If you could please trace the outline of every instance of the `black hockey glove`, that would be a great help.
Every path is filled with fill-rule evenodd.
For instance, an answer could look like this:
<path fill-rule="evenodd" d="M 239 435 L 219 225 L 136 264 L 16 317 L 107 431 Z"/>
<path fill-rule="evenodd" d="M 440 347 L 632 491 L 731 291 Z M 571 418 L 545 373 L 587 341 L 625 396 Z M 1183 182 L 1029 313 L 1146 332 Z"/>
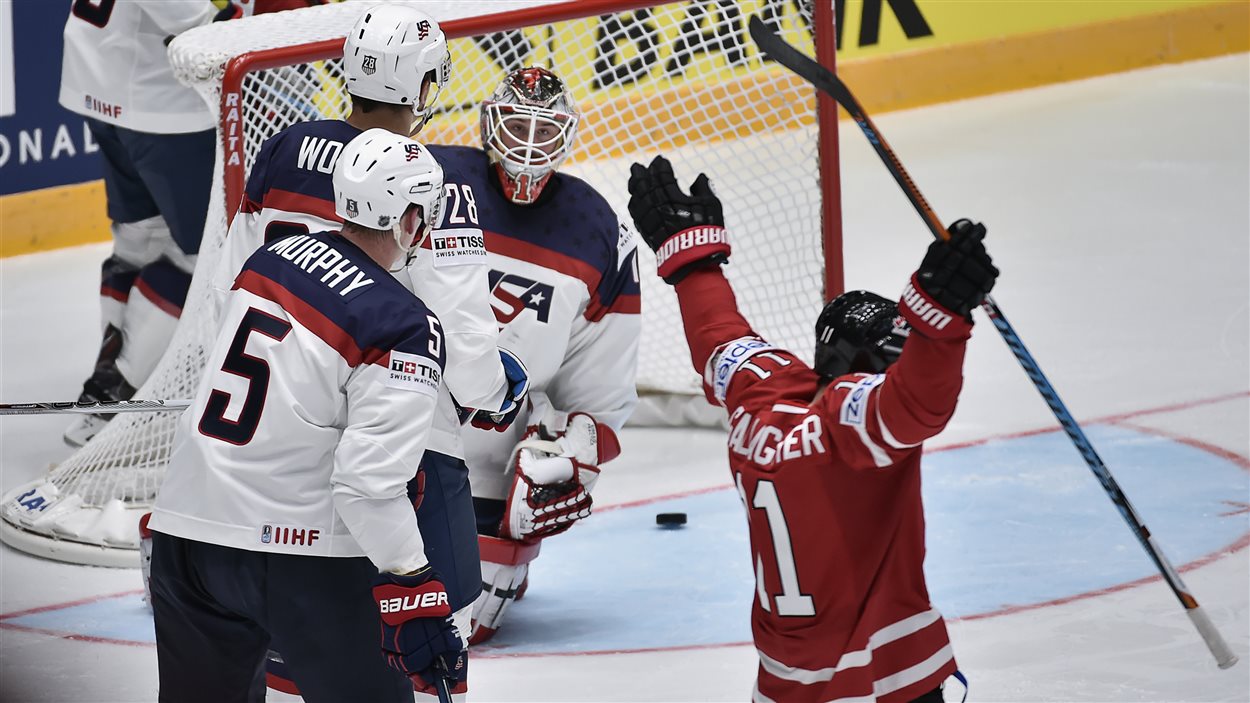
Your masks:
<path fill-rule="evenodd" d="M 452 621 L 452 612 L 444 584 L 433 568 L 428 565 L 415 574 L 401 575 L 385 572 L 378 574 L 373 585 L 373 595 L 378 605 L 381 622 L 381 649 L 389 664 L 411 678 L 418 677 L 427 683 L 440 674 L 455 680 L 462 680 L 465 668 L 465 650 L 459 633 Z"/>
<path fill-rule="evenodd" d="M 630 195 L 628 209 L 637 229 L 651 249 L 656 252 L 658 273 L 668 284 L 675 284 L 696 268 L 707 265 L 724 263 L 729 256 L 730 248 L 724 225 L 722 204 L 711 189 L 708 177 L 701 173 L 691 185 L 689 195 L 677 184 L 670 161 L 659 155 L 647 167 L 633 163 L 628 184 Z"/>
<path fill-rule="evenodd" d="M 933 241 L 915 275 L 915 286 L 941 307 L 970 321 L 971 310 L 981 304 L 994 286 L 999 271 L 994 265 L 982 242 L 987 232 L 984 225 L 962 218 L 949 227 L 950 239 L 946 241 Z"/>

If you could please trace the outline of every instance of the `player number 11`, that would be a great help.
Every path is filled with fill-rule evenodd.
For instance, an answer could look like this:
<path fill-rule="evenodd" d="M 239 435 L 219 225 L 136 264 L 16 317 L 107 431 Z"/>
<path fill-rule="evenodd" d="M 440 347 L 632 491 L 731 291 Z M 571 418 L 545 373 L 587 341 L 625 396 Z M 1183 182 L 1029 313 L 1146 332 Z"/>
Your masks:
<path fill-rule="evenodd" d="M 815 616 L 814 599 L 801 591 L 788 525 L 773 481 L 761 480 L 756 483 L 755 495 L 750 503 L 750 507 L 763 511 L 768 524 L 779 577 L 781 582 L 781 593 L 773 597 L 777 614 L 781 616 Z M 756 576 L 757 592 L 761 606 L 765 611 L 772 612 L 769 593 L 765 585 L 762 557 L 756 554 Z M 740 475 L 737 485 L 745 500 Z"/>

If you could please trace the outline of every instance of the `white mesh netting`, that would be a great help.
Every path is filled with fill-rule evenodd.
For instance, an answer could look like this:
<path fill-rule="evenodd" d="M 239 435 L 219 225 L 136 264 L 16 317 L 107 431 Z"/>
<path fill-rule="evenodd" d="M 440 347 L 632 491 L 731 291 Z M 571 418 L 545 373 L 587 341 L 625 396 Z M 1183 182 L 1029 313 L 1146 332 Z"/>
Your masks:
<path fill-rule="evenodd" d="M 801 353 L 811 352 L 811 321 L 821 302 L 823 270 L 815 99 L 811 88 L 778 66 L 762 59 L 744 29 L 749 15 L 760 11 L 796 46 L 812 52 L 810 2 L 698 0 L 654 6 L 551 23 L 539 18 L 521 29 L 481 33 L 452 40 L 453 73 L 438 110 L 419 138 L 424 142 L 479 145 L 478 102 L 489 95 L 507 71 L 524 65 L 547 65 L 564 78 L 584 115 L 574 154 L 563 169 L 587 180 L 626 218 L 628 164 L 663 153 L 673 161 L 683 184 L 705 170 L 724 204 L 735 251 L 729 272 L 744 312 L 762 334 Z M 150 506 L 163 475 L 176 422 L 173 412 L 119 415 L 88 444 L 42 479 L 8 494 L 0 510 L 4 540 L 30 551 L 73 561 L 113 565 L 137 565 L 137 519 Z M 346 103 L 338 61 L 293 56 L 286 65 L 245 74 L 238 116 L 220 115 L 227 149 L 219 148 L 214 182 L 241 181 L 264 139 L 298 120 L 345 117 Z M 346 2 L 211 25 L 188 31 L 174 40 L 169 53 L 178 75 L 199 90 L 219 113 L 226 62 L 242 54 L 342 37 L 372 2 Z M 197 270 L 177 333 L 156 371 L 137 393 L 138 398 L 189 398 L 194 391 L 215 326 L 204 309 L 207 280 L 227 229 L 225 187 L 213 192 Z M 643 333 L 638 384 L 642 393 L 698 393 L 698 377 L 692 372 L 673 292 L 654 275 L 654 260 L 644 245 L 640 264 L 643 293 Z M 463 34 L 454 20 L 545 4 L 541 2 L 494 0 L 490 2 L 419 2 L 419 7 L 441 20 L 450 37 Z M 586 13 L 601 12 L 604 4 L 586 2 Z M 241 148 L 231 152 L 231 138 L 242 138 Z"/>

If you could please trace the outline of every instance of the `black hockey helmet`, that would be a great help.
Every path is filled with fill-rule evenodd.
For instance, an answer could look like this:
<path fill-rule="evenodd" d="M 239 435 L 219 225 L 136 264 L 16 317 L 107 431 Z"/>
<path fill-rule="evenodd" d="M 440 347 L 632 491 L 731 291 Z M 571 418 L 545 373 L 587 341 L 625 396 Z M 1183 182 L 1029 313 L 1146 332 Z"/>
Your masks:
<path fill-rule="evenodd" d="M 821 312 L 816 324 L 815 370 L 825 382 L 842 375 L 855 372 L 876 373 L 883 371 L 898 358 L 911 328 L 899 314 L 896 303 L 871 292 L 859 290 L 843 293 L 828 303 Z"/>

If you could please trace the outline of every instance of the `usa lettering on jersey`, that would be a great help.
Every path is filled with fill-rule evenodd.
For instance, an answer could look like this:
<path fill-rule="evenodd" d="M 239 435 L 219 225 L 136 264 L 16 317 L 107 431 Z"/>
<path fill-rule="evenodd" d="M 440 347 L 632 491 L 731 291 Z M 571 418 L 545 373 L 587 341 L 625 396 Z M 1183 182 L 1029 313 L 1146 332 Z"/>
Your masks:
<path fill-rule="evenodd" d="M 437 365 L 428 358 L 420 355 L 391 350 L 387 364 L 389 372 L 384 380 L 386 385 L 397 389 L 420 392 L 437 396 L 441 381 L 441 373 Z"/>
<path fill-rule="evenodd" d="M 318 280 L 344 298 L 376 282 L 365 274 L 345 256 L 333 247 L 308 235 L 300 235 L 277 241 L 268 247 L 269 251 L 276 253 L 306 272 L 315 276 L 322 270 L 326 271 Z"/>
<path fill-rule="evenodd" d="M 515 274 L 492 269 L 487 276 L 491 290 L 492 306 L 497 321 L 501 326 L 511 322 L 527 309 L 534 311 L 540 323 L 548 323 L 555 290 L 553 285 Z"/>

